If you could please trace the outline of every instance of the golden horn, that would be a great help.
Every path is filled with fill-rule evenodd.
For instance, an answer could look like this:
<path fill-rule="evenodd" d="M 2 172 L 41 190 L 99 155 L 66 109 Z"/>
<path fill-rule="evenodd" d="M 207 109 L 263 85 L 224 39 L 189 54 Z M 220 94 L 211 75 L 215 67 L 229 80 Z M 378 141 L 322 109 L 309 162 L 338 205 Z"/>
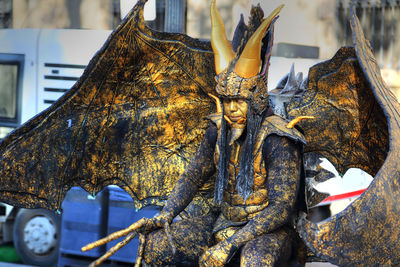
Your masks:
<path fill-rule="evenodd" d="M 266 31 L 273 20 L 280 12 L 284 5 L 281 5 L 275 9 L 263 22 L 257 29 L 255 33 L 251 36 L 246 45 L 237 62 L 235 67 L 235 71 L 240 77 L 247 78 L 253 77 L 259 73 L 261 66 L 261 56 L 260 58 L 261 44 L 262 40 Z"/>
<path fill-rule="evenodd" d="M 212 27 L 211 36 L 211 43 L 214 54 L 216 75 L 220 73 L 227 67 L 234 57 L 234 52 L 231 44 L 228 40 L 226 35 L 225 28 L 223 21 L 216 7 L 215 0 L 212 0 L 210 10 Z"/>

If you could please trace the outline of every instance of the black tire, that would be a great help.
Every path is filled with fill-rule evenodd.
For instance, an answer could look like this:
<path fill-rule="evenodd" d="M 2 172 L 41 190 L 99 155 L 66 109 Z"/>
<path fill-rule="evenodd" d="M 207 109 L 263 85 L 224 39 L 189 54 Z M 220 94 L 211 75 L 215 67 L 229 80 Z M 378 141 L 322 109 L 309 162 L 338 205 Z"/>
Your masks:
<path fill-rule="evenodd" d="M 13 233 L 14 241 L 14 245 L 17 252 L 21 259 L 25 264 L 39 266 L 56 266 L 58 258 L 58 254 L 60 241 L 60 231 L 61 217 L 54 212 L 43 209 L 22 209 L 18 211 L 15 221 Z M 30 249 L 24 238 L 25 233 L 24 232 L 25 228 L 29 229 L 30 225 L 39 219 L 48 223 L 48 226 L 54 227 L 54 236 L 52 235 L 51 247 L 42 253 L 38 253 Z M 34 231 L 40 232 L 34 229 Z M 41 238 L 43 238 L 40 234 Z"/>

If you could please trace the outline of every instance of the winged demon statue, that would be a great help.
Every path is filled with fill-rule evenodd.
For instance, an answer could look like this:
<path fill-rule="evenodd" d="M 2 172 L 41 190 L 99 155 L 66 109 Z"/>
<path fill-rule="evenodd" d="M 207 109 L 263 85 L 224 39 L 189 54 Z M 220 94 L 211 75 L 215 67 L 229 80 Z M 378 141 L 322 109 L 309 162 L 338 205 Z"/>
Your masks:
<path fill-rule="evenodd" d="M 261 8 L 254 7 L 248 25 L 241 20 L 236 30 L 232 43 L 227 40 L 223 23 L 213 0 L 211 6 L 212 42 L 199 41 L 182 34 L 160 33 L 147 28 L 143 19 L 143 6 L 147 0 L 140 0 L 91 61 L 79 81 L 57 102 L 3 139 L 0 144 L 0 199 L 11 204 L 29 208 L 59 209 L 67 191 L 73 186 L 81 186 L 92 195 L 111 183 L 118 185 L 131 195 L 137 208 L 149 205 L 165 206 L 160 215 L 154 218 L 141 220 L 130 227 L 106 238 L 106 242 L 128 233 L 126 238 L 95 264 L 99 263 L 133 237 L 133 232 L 140 232 L 140 254 L 147 263 L 162 264 L 199 262 L 203 267 L 231 263 L 272 265 L 284 264 L 301 256 L 296 247 L 303 241 L 318 257 L 338 265 L 368 265 L 399 264 L 400 256 L 398 219 L 400 214 L 398 206 L 400 169 L 397 162 L 400 143 L 399 104 L 383 82 L 376 62 L 356 16 L 352 15 L 354 47 L 341 48 L 332 59 L 312 67 L 303 88 L 297 88 L 285 105 L 284 118 L 275 115 L 268 101 L 267 79 L 274 25 L 281 6 L 265 19 Z M 342 212 L 317 225 L 301 218 L 296 226 L 301 242 L 293 226 L 299 210 L 305 210 L 304 182 L 302 154 L 313 152 L 328 158 L 342 174 L 350 167 L 358 167 L 374 175 L 375 179 L 363 195 Z M 170 224 L 179 213 L 181 220 Z"/>

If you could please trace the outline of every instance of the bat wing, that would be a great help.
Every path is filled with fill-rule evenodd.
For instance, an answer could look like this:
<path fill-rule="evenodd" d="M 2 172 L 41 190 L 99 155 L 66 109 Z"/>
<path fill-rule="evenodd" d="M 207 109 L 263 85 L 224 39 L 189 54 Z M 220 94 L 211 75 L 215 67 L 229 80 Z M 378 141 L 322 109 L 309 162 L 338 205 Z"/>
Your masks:
<path fill-rule="evenodd" d="M 308 114 L 317 116 L 316 121 L 306 121 L 300 126 L 304 127 L 309 142 L 308 151 L 319 152 L 330 160 L 342 174 L 350 167 L 359 167 L 375 177 L 371 184 L 363 194 L 343 211 L 319 223 L 313 223 L 302 218 L 299 223 L 299 232 L 306 245 L 317 255 L 323 259 L 340 266 L 361 266 L 398 265 L 400 261 L 399 227 L 400 211 L 398 201 L 400 197 L 400 190 L 399 186 L 400 172 L 399 158 L 400 154 L 400 105 L 382 80 L 379 68 L 368 42 L 364 38 L 362 27 L 353 11 L 351 22 L 353 33 L 354 48 L 342 48 L 332 60 L 310 69 L 309 91 L 304 94 L 304 103 L 298 101 L 291 105 L 293 115 L 297 116 L 301 110 L 308 110 Z"/>
<path fill-rule="evenodd" d="M 307 88 L 301 97 L 297 97 L 288 104 L 288 113 L 292 118 L 303 115 L 314 116 L 315 119 L 305 120 L 299 123 L 305 134 L 307 141 L 305 152 L 318 153 L 330 160 L 339 172 L 343 174 L 350 168 L 360 168 L 373 175 L 377 173 L 386 158 L 389 145 L 389 134 L 387 126 L 387 120 L 381 107 L 378 103 L 362 70 L 354 47 L 342 47 L 332 59 L 313 66 L 309 72 Z"/>
<path fill-rule="evenodd" d="M 98 192 L 105 186 L 113 184 L 118 185 L 129 193 L 135 201 L 137 208 L 150 204 L 161 204 L 199 145 L 208 122 L 202 119 L 214 111 L 215 105 L 207 94 L 214 90 L 214 72 L 213 56 L 210 43 L 197 40 L 182 34 L 158 33 L 147 28 L 143 16 L 143 7 L 146 0 L 141 0 L 122 23 L 111 35 L 102 48 L 90 62 L 81 78 L 60 100 L 13 132 L 0 143 L 0 200 L 14 205 L 31 208 L 45 208 L 54 210 L 59 208 L 66 192 L 73 186 L 80 186 L 92 194 Z"/>

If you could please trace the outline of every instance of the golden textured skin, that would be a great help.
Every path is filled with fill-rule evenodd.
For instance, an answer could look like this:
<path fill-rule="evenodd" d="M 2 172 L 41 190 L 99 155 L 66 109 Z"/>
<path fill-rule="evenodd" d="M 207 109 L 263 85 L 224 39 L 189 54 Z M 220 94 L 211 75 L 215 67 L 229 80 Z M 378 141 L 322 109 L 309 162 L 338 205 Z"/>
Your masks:
<path fill-rule="evenodd" d="M 166 233 L 163 229 L 149 233 L 146 241 L 143 260 L 144 259 L 149 265 L 150 261 L 153 266 L 158 266 L 168 264 L 172 261 L 173 258 L 178 258 L 180 262 L 196 262 L 198 258 L 212 243 L 212 224 L 214 220 L 212 216 L 201 216 L 178 221 L 170 225 L 172 240 L 177 249 L 177 253 L 173 256 Z"/>
<path fill-rule="evenodd" d="M 207 94 L 214 92 L 214 61 L 210 43 L 193 39 L 184 35 L 153 32 L 146 27 L 142 15 L 145 0 L 140 0 L 137 6 L 116 30 L 89 64 L 83 75 L 70 91 L 52 106 L 13 132 L 0 143 L 0 200 L 22 207 L 58 209 L 67 190 L 73 186 L 80 186 L 92 194 L 111 184 L 118 184 L 133 197 L 137 208 L 150 204 L 162 204 L 198 147 L 207 124 L 203 118 L 214 111 L 214 105 Z M 322 119 L 299 122 L 309 143 L 305 152 L 319 152 L 326 157 L 343 173 L 350 167 L 360 167 L 376 177 L 362 196 L 341 213 L 319 224 L 303 221 L 299 223 L 299 231 L 305 243 L 320 257 L 336 264 L 351 266 L 400 265 L 400 228 L 398 224 L 400 213 L 398 201 L 400 197 L 399 173 L 400 141 L 400 106 L 383 82 L 375 59 L 363 36 L 358 20 L 353 16 L 356 55 L 353 48 L 342 48 L 332 60 L 316 66 L 310 70 L 308 90 L 299 101 L 295 100 L 288 107 L 291 116 L 311 115 Z M 242 96 L 250 99 L 258 111 L 266 107 L 266 76 L 243 79 L 233 72 L 223 72 L 218 77 L 217 92 L 224 96 Z M 205 221 L 191 222 L 185 232 L 177 225 L 171 227 L 172 237 L 182 244 L 184 256 L 196 258 L 211 245 L 211 234 L 198 235 L 194 229 L 205 227 L 211 232 L 214 220 L 206 217 Z M 248 242 L 243 249 L 243 263 L 251 264 L 258 257 L 252 254 L 265 248 L 270 244 L 286 248 L 287 232 L 280 237 L 276 235 Z M 158 232 L 148 243 L 145 254 L 169 245 L 168 238 Z M 290 213 L 274 211 L 263 226 L 254 227 L 254 232 L 266 231 Z M 276 195 L 285 200 L 292 199 L 293 190 L 283 190 L 281 184 L 276 186 Z M 254 196 L 254 205 L 266 200 L 267 191 L 260 189 Z M 238 236 L 238 244 L 243 244 L 256 235 L 245 232 Z M 284 163 L 281 170 L 274 170 L 276 174 L 287 174 L 294 162 Z M 197 196 L 199 207 L 208 207 L 207 197 Z M 259 211 L 257 206 L 254 210 L 246 210 L 243 218 Z M 274 127 L 287 133 L 286 124 Z M 222 257 L 226 256 L 222 247 L 216 247 Z M 294 190 L 297 185 L 292 181 L 286 185 Z M 256 177 L 255 186 L 263 179 Z M 262 173 L 262 168 L 257 168 L 256 173 Z M 265 265 L 271 258 L 264 258 Z M 211 185 L 204 190 L 210 191 Z M 256 157 L 257 165 L 261 161 Z"/>
<path fill-rule="evenodd" d="M 221 212 L 227 219 L 236 222 L 240 222 L 247 221 L 253 218 L 261 211 L 265 209 L 268 205 L 268 196 L 266 180 L 268 176 L 262 156 L 262 148 L 265 138 L 271 134 L 276 134 L 280 136 L 286 136 L 301 142 L 305 142 L 303 135 L 295 129 L 286 129 L 286 122 L 278 116 L 270 116 L 265 119 L 258 134 L 254 148 L 254 184 L 253 192 L 247 199 L 245 204 L 243 197 L 237 191 L 235 178 L 239 172 L 240 168 L 240 157 L 242 150 L 242 143 L 235 141 L 231 147 L 231 153 L 229 163 L 229 179 L 227 188 L 224 192 L 224 197 L 221 206 Z M 217 165 L 219 158 L 220 150 L 216 150 L 214 161 Z M 218 118 L 214 118 L 214 123 L 218 125 Z M 283 169 L 281 175 L 285 175 Z"/>
<path fill-rule="evenodd" d="M 352 117 L 359 121 L 352 120 L 344 124 L 343 129 L 355 129 L 356 131 L 329 132 L 335 136 L 339 133 L 350 138 L 344 142 L 356 149 L 351 151 L 349 147 L 343 146 L 343 153 L 347 158 L 337 160 L 336 163 L 345 163 L 341 170 L 346 170 L 348 166 L 357 166 L 367 170 L 375 176 L 373 181 L 362 196 L 348 206 L 345 210 L 326 220 L 317 224 L 304 220 L 300 220 L 299 229 L 300 235 L 307 245 L 315 254 L 324 259 L 340 266 L 398 266 L 400 262 L 400 229 L 399 225 L 400 213 L 399 205 L 400 193 L 400 167 L 399 163 L 400 151 L 400 105 L 390 91 L 383 82 L 378 65 L 372 53 L 369 43 L 365 40 L 361 26 L 354 12 L 351 22 L 355 47 L 357 54 L 358 62 L 352 63 L 342 62 L 347 70 L 341 79 L 333 79 L 338 86 L 338 93 L 345 95 L 350 94 L 355 96 L 366 95 L 364 100 L 360 96 L 360 105 L 354 109 L 349 109 L 344 121 Z M 359 89 L 354 87 L 361 83 L 350 83 L 350 87 L 342 87 L 343 80 L 352 82 L 360 80 L 366 85 Z M 347 97 L 340 101 L 332 101 L 331 105 L 342 109 L 342 103 L 350 102 Z"/>
<path fill-rule="evenodd" d="M 317 119 L 303 120 L 297 124 L 304 130 L 307 141 L 305 152 L 318 152 L 331 161 L 340 173 L 344 174 L 346 170 L 353 167 L 362 169 L 373 175 L 377 173 L 387 155 L 388 143 L 388 134 L 386 120 L 369 87 L 367 80 L 362 76 L 354 48 L 347 47 L 340 49 L 330 61 L 324 62 L 312 67 L 309 72 L 309 80 L 308 87 L 302 98 L 291 102 L 288 106 L 289 115 L 294 118 L 300 116 L 313 116 Z"/>
<path fill-rule="evenodd" d="M 215 69 L 217 74 L 223 71 L 229 64 L 235 56 L 235 53 L 229 40 L 227 39 L 225 27 L 221 16 L 216 7 L 215 0 L 211 0 L 210 13 L 212 29 L 211 30 L 211 43 L 214 54 L 215 64 Z"/>
<path fill-rule="evenodd" d="M 207 94 L 214 91 L 215 84 L 214 79 L 213 58 L 210 43 L 193 39 L 185 35 L 154 32 L 146 27 L 142 14 L 145 1 L 142 0 L 124 21 L 111 35 L 103 47 L 90 62 L 83 75 L 70 91 L 52 106 L 15 131 L 0 143 L 0 200 L 16 205 L 31 208 L 59 209 L 66 190 L 73 186 L 80 186 L 90 193 L 99 192 L 105 185 L 116 184 L 126 190 L 134 198 L 137 209 L 146 204 L 161 204 L 170 191 L 199 145 L 207 123 L 203 118 L 215 111 L 215 106 Z"/>
<path fill-rule="evenodd" d="M 290 266 L 287 261 L 290 257 L 291 251 L 296 249 L 298 244 L 294 230 L 286 228 L 282 228 L 282 229 L 270 234 L 256 238 L 243 247 L 241 254 L 240 262 L 240 266 Z"/>
<path fill-rule="evenodd" d="M 293 237 L 290 233 L 289 227 L 293 210 L 297 208 L 297 195 L 300 185 L 301 161 L 300 147 L 296 142 L 304 142 L 304 138 L 296 129 L 286 129 L 287 122 L 277 116 L 272 116 L 265 119 L 257 136 L 257 140 L 254 148 L 255 168 L 262 174 L 255 174 L 254 192 L 248 199 L 260 206 L 255 210 L 250 210 L 254 205 L 245 202 L 233 187 L 235 181 L 231 178 L 222 202 L 230 205 L 233 198 L 237 197 L 238 206 L 232 206 L 238 210 L 243 207 L 244 216 L 238 213 L 230 214 L 222 207 L 222 213 L 215 223 L 212 214 L 178 221 L 171 224 L 172 238 L 178 254 L 173 255 L 167 244 L 167 238 L 162 230 L 149 234 L 148 243 L 144 257 L 146 262 L 157 265 L 181 263 L 186 260 L 192 263 L 199 259 L 200 266 L 219 266 L 228 262 L 232 251 L 236 251 L 243 246 L 250 252 L 243 257 L 250 262 L 257 263 L 264 262 L 263 257 L 267 257 L 272 263 L 281 260 L 287 261 L 289 257 L 280 258 L 282 255 L 289 256 L 291 251 L 284 243 L 292 244 Z M 162 213 L 170 213 L 172 218 L 179 213 L 195 194 L 197 188 L 204 182 L 202 178 L 211 164 L 209 158 L 213 159 L 217 128 L 212 125 L 207 132 L 206 137 L 212 138 L 203 140 L 202 145 L 183 176 L 179 179 L 166 204 Z M 231 166 L 236 162 L 238 153 L 234 148 L 230 153 L 232 161 Z M 216 233 L 215 239 L 221 241 L 217 243 L 211 241 L 211 233 Z M 277 237 L 284 227 L 282 240 L 278 242 Z M 261 147 L 263 147 L 263 159 L 261 159 Z M 253 250 L 261 248 L 260 253 Z M 210 129 L 215 134 L 209 135 Z M 240 227 L 232 229 L 232 225 Z M 272 203 L 267 202 L 270 197 Z M 174 238 L 175 234 L 180 238 Z M 266 187 L 268 187 L 268 198 L 267 193 Z"/>
<path fill-rule="evenodd" d="M 269 102 L 265 100 L 268 98 L 267 85 L 265 78 L 260 75 L 255 76 L 250 78 L 243 78 L 239 76 L 233 71 L 225 70 L 216 76 L 217 85 L 215 90 L 220 96 L 229 97 L 238 97 L 242 98 L 251 99 L 252 103 L 257 109 L 261 110 L 265 109 L 268 103 Z"/>

